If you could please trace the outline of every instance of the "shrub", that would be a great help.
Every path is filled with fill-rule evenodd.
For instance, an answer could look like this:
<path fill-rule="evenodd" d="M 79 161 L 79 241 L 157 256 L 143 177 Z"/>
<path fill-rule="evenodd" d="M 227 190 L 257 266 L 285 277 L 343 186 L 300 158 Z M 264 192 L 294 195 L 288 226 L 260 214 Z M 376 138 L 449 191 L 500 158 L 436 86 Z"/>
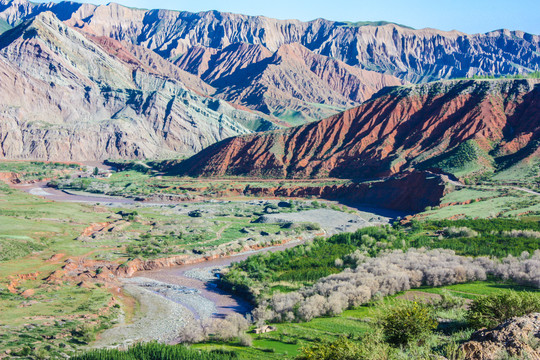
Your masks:
<path fill-rule="evenodd" d="M 520 237 L 529 238 L 536 238 L 536 239 L 540 238 L 540 233 L 539 231 L 529 230 L 512 230 L 510 231 L 502 231 L 501 234 L 503 236 L 516 238 Z"/>
<path fill-rule="evenodd" d="M 80 327 L 81 328 L 73 329 L 72 331 L 72 335 L 77 338 L 81 341 L 87 344 L 88 344 L 95 340 L 96 336 L 96 329 L 90 325 L 86 324 L 85 324 Z"/>
<path fill-rule="evenodd" d="M 462 297 L 453 296 L 448 290 L 444 289 L 440 294 L 441 298 L 433 302 L 433 305 L 436 309 L 449 310 L 462 308 L 465 304 L 465 299 L 461 298 Z"/>
<path fill-rule="evenodd" d="M 295 358 L 298 360 L 337 360 L 335 359 L 344 360 L 356 360 L 360 359 L 359 352 L 360 354 L 360 349 L 359 345 L 343 337 L 331 343 L 320 343 L 308 348 L 302 348 L 300 355 Z"/>
<path fill-rule="evenodd" d="M 320 225 L 316 223 L 308 223 L 304 224 L 304 229 L 310 231 L 316 231 L 321 229 Z"/>
<path fill-rule="evenodd" d="M 219 340 L 228 341 L 234 338 L 240 337 L 249 327 L 249 321 L 240 314 L 233 313 L 228 315 L 225 319 L 218 319 L 213 323 L 215 335 Z"/>
<path fill-rule="evenodd" d="M 459 237 L 472 238 L 478 236 L 478 232 L 466 227 L 455 227 L 451 226 L 453 227 L 448 227 L 443 229 L 443 232 L 446 237 L 452 237 L 450 238 Z"/>
<path fill-rule="evenodd" d="M 390 308 L 385 311 L 381 319 L 381 324 L 385 338 L 391 344 L 396 346 L 409 344 L 411 342 L 419 340 L 421 336 L 428 333 L 437 327 L 438 323 L 435 317 L 434 312 L 432 307 L 428 305 L 415 302 L 403 301 L 405 302 L 398 302 Z"/>
<path fill-rule="evenodd" d="M 251 347 L 253 344 L 253 340 L 251 336 L 247 334 L 243 333 L 238 336 L 238 340 L 241 346 L 247 347 Z"/>
<path fill-rule="evenodd" d="M 178 337 L 179 342 L 182 343 L 192 344 L 201 342 L 207 340 L 207 333 L 206 329 L 204 325 L 201 321 L 194 321 L 196 322 L 191 322 L 186 325 L 181 331 Z"/>
<path fill-rule="evenodd" d="M 513 317 L 526 315 L 527 314 L 540 311 L 540 295 L 535 293 L 527 292 L 520 292 L 510 291 L 512 292 L 498 293 L 477 298 L 471 305 L 467 314 L 467 319 L 471 325 L 477 328 L 485 327 L 490 328 L 494 327 L 503 322 Z"/>
<path fill-rule="evenodd" d="M 238 358 L 236 353 L 217 350 L 210 352 L 203 351 L 195 349 L 191 349 L 181 345 L 171 345 L 161 344 L 154 342 L 144 344 L 137 344 L 125 351 L 114 349 L 104 349 L 94 350 L 78 355 L 72 356 L 71 360 L 130 360 L 153 359 L 197 360 L 226 360 Z"/>

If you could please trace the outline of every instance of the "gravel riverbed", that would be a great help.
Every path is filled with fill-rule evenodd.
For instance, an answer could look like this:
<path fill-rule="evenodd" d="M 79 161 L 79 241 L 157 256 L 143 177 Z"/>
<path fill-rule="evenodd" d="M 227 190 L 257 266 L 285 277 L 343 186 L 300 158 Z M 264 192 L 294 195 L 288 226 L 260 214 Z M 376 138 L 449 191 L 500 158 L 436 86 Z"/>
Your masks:
<path fill-rule="evenodd" d="M 124 291 L 129 295 L 135 298 L 140 306 L 137 313 L 131 323 L 120 323 L 102 333 L 93 346 L 101 348 L 106 347 L 125 347 L 140 341 L 149 341 L 154 340 L 167 343 L 172 342 L 177 338 L 182 328 L 187 324 L 195 320 L 193 312 L 180 304 L 153 291 L 150 288 L 137 285 L 138 279 L 128 279 L 131 281 L 124 283 Z M 147 280 L 142 278 L 141 282 Z"/>

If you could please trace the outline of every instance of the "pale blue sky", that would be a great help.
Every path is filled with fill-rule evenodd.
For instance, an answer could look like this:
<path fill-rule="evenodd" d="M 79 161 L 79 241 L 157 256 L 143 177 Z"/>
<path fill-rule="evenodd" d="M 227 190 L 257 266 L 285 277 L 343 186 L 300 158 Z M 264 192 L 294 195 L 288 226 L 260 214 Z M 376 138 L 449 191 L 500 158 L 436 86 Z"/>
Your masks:
<path fill-rule="evenodd" d="M 455 29 L 469 33 L 485 32 L 503 28 L 514 30 L 521 30 L 535 34 L 540 34 L 540 0 L 516 0 L 512 1 L 494 0 L 328 0 L 324 1 L 318 0 L 209 0 L 186 1 L 164 0 L 117 0 L 116 2 L 127 6 L 143 8 L 159 8 L 192 11 L 216 10 L 253 15 L 261 15 L 282 19 L 298 19 L 306 21 L 321 17 L 332 20 L 360 21 L 369 20 L 387 20 L 418 28 L 430 27 L 445 30 Z M 110 1 L 93 0 L 84 2 L 105 4 Z"/>

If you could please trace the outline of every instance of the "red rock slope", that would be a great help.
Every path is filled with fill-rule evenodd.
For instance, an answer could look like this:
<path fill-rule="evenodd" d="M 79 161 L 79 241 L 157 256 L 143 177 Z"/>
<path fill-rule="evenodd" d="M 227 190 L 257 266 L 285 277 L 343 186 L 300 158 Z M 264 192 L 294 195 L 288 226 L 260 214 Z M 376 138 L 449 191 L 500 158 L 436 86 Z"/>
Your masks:
<path fill-rule="evenodd" d="M 208 148 L 182 163 L 173 165 L 170 169 L 171 173 L 208 176 L 242 175 L 284 178 L 318 177 L 375 178 L 392 175 L 409 169 L 426 167 L 432 160 L 450 153 L 471 139 L 492 161 L 511 158 L 515 161 L 538 153 L 538 140 L 540 136 L 540 80 L 480 80 L 446 81 L 414 86 L 406 86 L 389 89 L 358 107 L 321 121 L 290 129 L 230 138 Z"/>

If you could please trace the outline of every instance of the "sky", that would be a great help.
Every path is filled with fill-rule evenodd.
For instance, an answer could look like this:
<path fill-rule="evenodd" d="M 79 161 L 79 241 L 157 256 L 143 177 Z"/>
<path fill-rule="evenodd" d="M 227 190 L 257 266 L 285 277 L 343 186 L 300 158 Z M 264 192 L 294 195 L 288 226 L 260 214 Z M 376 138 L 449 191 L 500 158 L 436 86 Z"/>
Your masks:
<path fill-rule="evenodd" d="M 195 12 L 213 10 L 251 15 L 260 15 L 281 19 L 296 19 L 307 21 L 319 18 L 342 21 L 371 21 L 384 20 L 398 23 L 419 29 L 428 27 L 444 30 L 457 30 L 469 33 L 481 33 L 504 28 L 512 30 L 519 30 L 540 35 L 540 0 L 515 0 L 511 1 L 495 0 L 324 0 L 212 0 L 185 1 L 181 0 L 114 0 L 116 2 L 126 6 L 150 9 L 160 8 Z M 74 0 L 75 1 L 105 4 L 111 1 L 96 0 L 90 1 Z"/>

